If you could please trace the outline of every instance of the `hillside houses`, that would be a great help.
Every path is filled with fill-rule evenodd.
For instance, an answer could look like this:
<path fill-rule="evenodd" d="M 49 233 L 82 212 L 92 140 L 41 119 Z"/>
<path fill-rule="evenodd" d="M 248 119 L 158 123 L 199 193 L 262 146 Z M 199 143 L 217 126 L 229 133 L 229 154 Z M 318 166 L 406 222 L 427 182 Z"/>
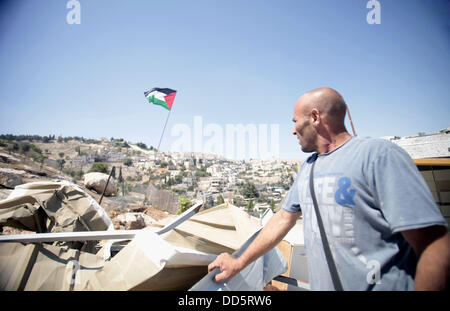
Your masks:
<path fill-rule="evenodd" d="M 116 179 L 120 167 L 123 180 L 127 183 L 129 189 L 150 182 L 158 188 L 172 191 L 175 195 L 182 195 L 191 200 L 202 199 L 207 207 L 223 201 L 231 202 L 245 209 L 250 204 L 257 211 L 261 212 L 268 208 L 281 203 L 295 176 L 298 168 L 298 163 L 294 161 L 283 161 L 278 159 L 264 160 L 229 160 L 217 155 L 188 152 L 159 152 L 145 148 L 141 148 L 137 145 L 127 141 L 112 138 L 111 140 L 105 139 L 98 141 L 90 140 L 88 144 L 81 140 L 66 139 L 39 141 L 34 142 L 46 155 L 45 164 L 57 168 L 57 160 L 64 159 L 64 169 L 79 170 L 83 173 L 87 173 L 95 162 L 101 162 L 107 164 L 109 171 L 116 166 Z M 247 184 L 254 184 L 256 188 L 255 194 L 243 194 L 243 187 Z"/>

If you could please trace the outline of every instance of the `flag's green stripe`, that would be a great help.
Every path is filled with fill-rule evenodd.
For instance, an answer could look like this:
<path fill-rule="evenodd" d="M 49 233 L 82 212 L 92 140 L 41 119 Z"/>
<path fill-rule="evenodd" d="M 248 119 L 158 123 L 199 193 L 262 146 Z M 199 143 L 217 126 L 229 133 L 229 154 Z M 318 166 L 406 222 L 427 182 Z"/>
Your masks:
<path fill-rule="evenodd" d="M 159 105 L 163 107 L 168 110 L 170 110 L 166 102 L 158 99 L 153 96 L 149 96 L 148 98 L 149 102 L 155 104 L 155 105 Z"/>

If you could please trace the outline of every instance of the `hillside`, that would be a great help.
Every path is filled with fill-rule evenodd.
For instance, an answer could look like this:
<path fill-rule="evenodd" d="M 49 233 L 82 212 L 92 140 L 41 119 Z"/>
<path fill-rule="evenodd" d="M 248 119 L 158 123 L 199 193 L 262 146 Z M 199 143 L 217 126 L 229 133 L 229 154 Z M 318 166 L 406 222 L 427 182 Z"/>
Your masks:
<path fill-rule="evenodd" d="M 99 156 L 107 160 L 108 174 L 114 165 L 118 174 L 118 168 L 122 167 L 122 173 L 124 177 L 126 187 L 124 196 L 118 192 L 115 196 L 103 197 L 101 205 L 112 219 L 116 229 L 134 229 L 144 227 L 149 223 L 169 216 L 169 214 L 144 202 L 146 185 L 142 180 L 137 178 L 140 171 L 133 166 L 129 167 L 118 161 L 112 162 L 105 154 L 111 154 L 125 159 L 129 154 L 136 154 L 137 151 L 120 153 L 113 142 L 102 141 L 97 143 L 85 143 L 75 140 L 46 142 L 31 140 L 4 140 L 0 141 L 0 200 L 5 199 L 17 185 L 30 182 L 45 181 L 57 181 L 66 180 L 76 184 L 99 202 L 102 193 L 86 188 L 83 182 L 83 174 L 88 172 Z M 2 233 L 17 233 L 18 230 L 4 229 Z M 62 160 L 66 162 L 61 166 L 57 162 Z"/>
<path fill-rule="evenodd" d="M 7 196 L 8 190 L 20 183 L 43 180 L 68 180 L 84 187 L 83 176 L 93 170 L 109 174 L 115 166 L 113 179 L 118 185 L 117 191 L 111 196 L 103 198 L 101 205 L 108 212 L 113 211 L 117 213 L 136 210 L 143 211 L 150 207 L 176 214 L 179 209 L 180 202 L 202 200 L 206 209 L 228 200 L 252 213 L 260 214 L 267 208 L 275 209 L 279 207 L 294 179 L 298 168 L 298 162 L 275 159 L 263 160 L 228 160 L 216 155 L 197 153 L 183 153 L 157 152 L 152 146 L 148 147 L 143 143 L 133 143 L 120 138 L 87 139 L 82 137 L 69 137 L 10 135 L 0 135 L 0 167 L 3 171 L 3 176 L 13 176 L 9 184 L 0 181 L 0 198 Z M 86 189 L 98 201 L 101 195 Z"/>

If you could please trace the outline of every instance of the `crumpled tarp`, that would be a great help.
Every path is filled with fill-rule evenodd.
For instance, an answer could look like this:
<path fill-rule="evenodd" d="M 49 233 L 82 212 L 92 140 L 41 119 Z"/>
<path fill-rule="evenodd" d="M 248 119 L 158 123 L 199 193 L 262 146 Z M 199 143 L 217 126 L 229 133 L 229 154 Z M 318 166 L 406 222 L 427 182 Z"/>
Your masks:
<path fill-rule="evenodd" d="M 186 289 L 207 273 L 207 265 L 215 259 L 216 255 L 202 252 L 187 248 L 172 245 L 150 229 L 143 229 L 115 256 L 109 261 L 105 263 L 105 266 L 94 273 L 87 283 L 85 290 L 181 290 Z"/>
<path fill-rule="evenodd" d="M 207 274 L 207 266 L 222 252 L 233 252 L 246 242 L 251 235 L 261 228 L 259 219 L 249 215 L 235 206 L 225 203 L 223 204 L 200 212 L 164 234 L 158 235 L 154 232 L 173 220 L 168 218 L 143 230 L 101 269 L 95 273 L 87 283 L 86 290 L 187 290 Z"/>
<path fill-rule="evenodd" d="M 93 252 L 86 248 L 73 247 L 75 242 L 46 244 L 0 243 L 0 289 L 17 290 L 187 290 L 204 277 L 207 273 L 207 265 L 223 252 L 234 252 L 248 241 L 251 236 L 261 228 L 259 219 L 251 216 L 231 204 L 226 203 L 200 212 L 168 232 L 159 235 L 154 233 L 173 219 L 165 219 L 141 231 L 114 256 L 105 256 L 112 243 L 125 241 L 110 241 L 100 250 Z M 6 200 L 0 201 L 0 225 L 9 225 L 36 232 L 96 231 L 113 230 L 112 222 L 101 207 L 79 187 L 70 183 L 33 183 L 17 187 Z M 246 268 L 251 274 L 240 274 L 243 278 L 247 278 L 253 285 L 252 289 L 260 289 L 275 276 L 284 264 L 276 249 Z M 228 288 L 234 288 L 232 283 L 228 283 Z"/>
<path fill-rule="evenodd" d="M 114 230 L 112 222 L 105 212 L 95 200 L 80 187 L 67 181 L 59 182 L 35 182 L 16 186 L 7 199 L 0 201 L 0 226 L 9 226 L 39 233 L 52 232 L 97 231 Z M 78 290 L 84 288 L 89 276 L 98 269 L 103 267 L 104 261 L 102 257 L 95 255 L 97 251 L 95 247 L 96 241 L 81 242 L 55 242 L 51 245 L 44 243 L 31 244 L 17 243 L 0 243 L 0 290 Z"/>
<path fill-rule="evenodd" d="M 34 231 L 39 233 L 48 232 L 102 231 L 107 230 L 114 230 L 113 223 L 101 206 L 80 187 L 70 182 L 62 181 L 60 182 L 34 182 L 16 186 L 7 199 L 0 201 L 0 226 L 9 226 L 30 231 Z"/>
<path fill-rule="evenodd" d="M 52 245 L 41 243 L 35 244 L 9 243 L 0 243 L 0 290 L 7 290 L 11 291 L 20 290 L 32 291 L 41 290 L 51 291 L 60 290 L 81 290 L 85 288 L 86 283 L 92 274 L 103 266 L 104 262 L 102 258 L 93 254 L 62 246 Z"/>

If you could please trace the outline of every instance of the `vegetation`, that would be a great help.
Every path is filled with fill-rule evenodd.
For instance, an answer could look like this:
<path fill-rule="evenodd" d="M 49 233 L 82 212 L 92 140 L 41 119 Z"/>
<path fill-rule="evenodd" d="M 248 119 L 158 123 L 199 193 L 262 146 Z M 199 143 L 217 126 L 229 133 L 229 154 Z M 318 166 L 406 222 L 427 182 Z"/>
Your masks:
<path fill-rule="evenodd" d="M 273 199 L 271 199 L 269 206 L 272 211 L 275 212 L 275 203 Z"/>
<path fill-rule="evenodd" d="M 105 163 L 99 162 L 94 162 L 89 170 L 89 172 L 99 172 L 103 173 L 108 174 L 108 165 Z"/>
<path fill-rule="evenodd" d="M 219 195 L 217 199 L 217 200 L 216 204 L 219 205 L 224 203 L 224 199 L 222 195 Z"/>
<path fill-rule="evenodd" d="M 1 140 L 12 141 L 39 141 L 45 143 L 49 143 L 56 140 L 54 135 L 43 136 L 35 135 L 21 135 L 5 134 L 1 134 L 0 137 Z M 59 143 L 66 142 L 72 140 L 80 141 L 84 143 L 91 144 L 91 143 L 96 144 L 100 144 L 101 142 L 100 140 L 92 139 L 87 139 L 83 137 L 79 137 L 77 136 L 73 137 L 69 136 L 70 137 L 65 137 L 59 136 L 57 140 Z"/>
<path fill-rule="evenodd" d="M 62 172 L 62 170 L 66 162 L 64 159 L 58 159 L 57 162 L 60 172 Z"/>
<path fill-rule="evenodd" d="M 75 170 L 71 167 L 67 167 L 69 168 L 65 168 L 62 170 L 63 172 L 64 173 L 71 176 L 72 177 L 76 180 L 81 180 L 83 176 L 84 172 L 81 170 Z"/>
<path fill-rule="evenodd" d="M 247 205 L 246 210 L 247 213 L 251 213 L 253 211 L 254 207 L 254 205 L 253 200 L 250 200 Z"/>
<path fill-rule="evenodd" d="M 187 198 L 183 196 L 179 196 L 179 200 L 180 206 L 179 204 L 178 214 L 180 214 L 182 213 L 191 207 L 194 203 L 192 202 Z"/>
<path fill-rule="evenodd" d="M 243 206 L 245 204 L 244 200 L 241 199 L 243 198 L 238 197 L 234 197 L 233 200 L 233 205 L 237 206 L 240 207 L 238 206 Z"/>
<path fill-rule="evenodd" d="M 195 175 L 195 177 L 207 177 L 211 176 L 211 174 L 207 172 L 207 167 L 209 166 L 203 165 L 202 165 L 199 170 L 196 170 Z"/>
<path fill-rule="evenodd" d="M 142 149 L 147 150 L 156 150 L 153 146 L 147 147 L 148 146 L 144 143 L 140 142 L 139 141 L 136 145 Z"/>
<path fill-rule="evenodd" d="M 24 140 L 31 141 L 41 141 L 45 143 L 47 143 L 55 139 L 55 135 L 44 136 L 34 135 L 18 135 L 6 134 L 2 134 L 0 137 L 1 140 L 12 141 L 26 141 Z"/>
<path fill-rule="evenodd" d="M 40 154 L 37 160 L 37 162 L 41 163 L 40 164 L 40 168 L 42 169 L 43 165 L 45 160 L 48 159 L 48 156 L 41 154 Z"/>
<path fill-rule="evenodd" d="M 259 197 L 259 193 L 254 184 L 255 183 L 247 182 L 240 188 L 240 193 L 246 198 L 257 198 Z"/>
<path fill-rule="evenodd" d="M 130 166 L 132 165 L 132 160 L 129 158 L 125 158 L 125 160 L 123 162 L 124 165 L 129 167 Z"/>

